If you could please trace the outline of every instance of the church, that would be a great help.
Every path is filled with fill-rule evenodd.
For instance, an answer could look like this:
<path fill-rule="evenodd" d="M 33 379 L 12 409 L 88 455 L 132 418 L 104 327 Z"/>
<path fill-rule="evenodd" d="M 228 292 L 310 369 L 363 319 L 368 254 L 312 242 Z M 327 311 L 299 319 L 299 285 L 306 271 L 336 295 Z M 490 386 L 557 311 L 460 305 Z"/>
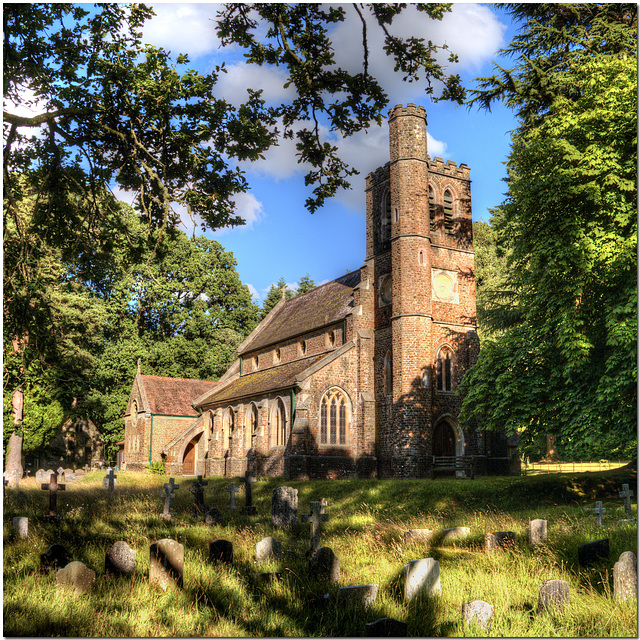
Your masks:
<path fill-rule="evenodd" d="M 167 474 L 240 476 L 249 468 L 254 474 L 295 478 L 381 477 L 430 477 L 435 456 L 473 456 L 476 474 L 508 473 L 508 450 L 505 435 L 481 432 L 474 424 L 462 424 L 458 418 L 462 401 L 456 391 L 465 371 L 475 363 L 478 351 L 469 166 L 428 156 L 425 108 L 412 104 L 394 106 L 388 114 L 390 161 L 366 177 L 366 258 L 361 268 L 289 300 L 282 299 L 238 348 L 236 361 L 218 382 L 191 398 L 188 425 L 165 431 L 150 449 L 142 430 L 133 446 L 149 452 L 149 462 L 164 460 Z M 141 405 L 134 386 L 125 417 L 125 460 L 128 468 L 136 468 L 136 461 L 126 452 L 134 424 L 141 424 L 134 414 Z"/>

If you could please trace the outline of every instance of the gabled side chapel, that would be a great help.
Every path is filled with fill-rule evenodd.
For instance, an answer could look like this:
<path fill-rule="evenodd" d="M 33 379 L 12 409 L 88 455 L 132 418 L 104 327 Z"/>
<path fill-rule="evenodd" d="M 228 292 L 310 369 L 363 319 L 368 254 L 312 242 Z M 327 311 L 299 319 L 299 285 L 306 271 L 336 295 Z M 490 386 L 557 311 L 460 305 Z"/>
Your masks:
<path fill-rule="evenodd" d="M 238 358 L 215 387 L 192 399 L 198 417 L 186 428 L 156 447 L 158 459 L 164 458 L 168 473 L 184 473 L 186 455 L 195 456 L 192 474 L 239 476 L 248 468 L 257 474 L 296 477 L 339 477 L 344 476 L 429 477 L 433 455 L 475 455 L 477 474 L 508 472 L 507 445 L 504 436 L 482 432 L 457 420 L 462 400 L 455 393 L 464 371 L 475 363 L 478 354 L 469 167 L 427 156 L 426 110 L 411 104 L 389 110 L 390 162 L 367 176 L 366 261 L 358 270 L 287 301 L 281 300 L 238 348 Z"/>

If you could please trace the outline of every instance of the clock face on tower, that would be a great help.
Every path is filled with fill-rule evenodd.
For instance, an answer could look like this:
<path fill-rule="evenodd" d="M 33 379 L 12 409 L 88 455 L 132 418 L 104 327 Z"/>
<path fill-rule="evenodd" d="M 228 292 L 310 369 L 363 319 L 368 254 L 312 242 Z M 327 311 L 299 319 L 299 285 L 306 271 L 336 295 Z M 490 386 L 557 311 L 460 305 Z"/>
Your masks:
<path fill-rule="evenodd" d="M 435 273 L 432 281 L 433 285 L 433 295 L 435 299 L 446 302 L 457 302 L 456 289 L 456 274 L 443 271 Z"/>

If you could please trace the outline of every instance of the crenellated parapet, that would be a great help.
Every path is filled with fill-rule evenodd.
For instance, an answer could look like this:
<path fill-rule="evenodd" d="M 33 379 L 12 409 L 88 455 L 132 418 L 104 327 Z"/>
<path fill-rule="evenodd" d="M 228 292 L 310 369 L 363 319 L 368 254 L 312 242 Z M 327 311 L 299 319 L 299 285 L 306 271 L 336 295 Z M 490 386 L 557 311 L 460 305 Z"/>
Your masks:
<path fill-rule="evenodd" d="M 388 116 L 389 120 L 391 120 L 396 117 L 403 116 L 413 116 L 420 117 L 426 120 L 426 109 L 422 106 L 417 106 L 413 103 L 409 103 L 405 106 L 401 104 L 397 105 L 389 110 Z"/>
<path fill-rule="evenodd" d="M 467 165 L 463 163 L 459 165 L 451 160 L 444 161 L 441 157 L 436 157 L 432 158 L 428 155 L 429 172 L 464 180 L 470 180 L 470 169 Z"/>

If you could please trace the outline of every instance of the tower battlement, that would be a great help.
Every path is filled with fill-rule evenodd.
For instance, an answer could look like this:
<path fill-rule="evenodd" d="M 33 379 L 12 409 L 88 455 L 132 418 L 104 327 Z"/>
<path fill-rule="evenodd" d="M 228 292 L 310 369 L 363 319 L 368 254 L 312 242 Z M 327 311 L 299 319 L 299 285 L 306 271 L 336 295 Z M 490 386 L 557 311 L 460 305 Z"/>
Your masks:
<path fill-rule="evenodd" d="M 463 163 L 459 165 L 451 160 L 447 160 L 445 164 L 443 159 L 439 157 L 434 157 L 433 159 L 429 156 L 427 156 L 429 168 L 429 171 L 443 175 L 446 175 L 460 179 L 466 180 L 470 180 L 470 169 L 467 165 Z"/>
<path fill-rule="evenodd" d="M 426 119 L 426 109 L 422 106 L 417 106 L 413 103 L 409 103 L 405 106 L 401 104 L 397 105 L 389 110 L 388 117 L 389 120 L 399 116 L 408 116 L 412 115 Z"/>

